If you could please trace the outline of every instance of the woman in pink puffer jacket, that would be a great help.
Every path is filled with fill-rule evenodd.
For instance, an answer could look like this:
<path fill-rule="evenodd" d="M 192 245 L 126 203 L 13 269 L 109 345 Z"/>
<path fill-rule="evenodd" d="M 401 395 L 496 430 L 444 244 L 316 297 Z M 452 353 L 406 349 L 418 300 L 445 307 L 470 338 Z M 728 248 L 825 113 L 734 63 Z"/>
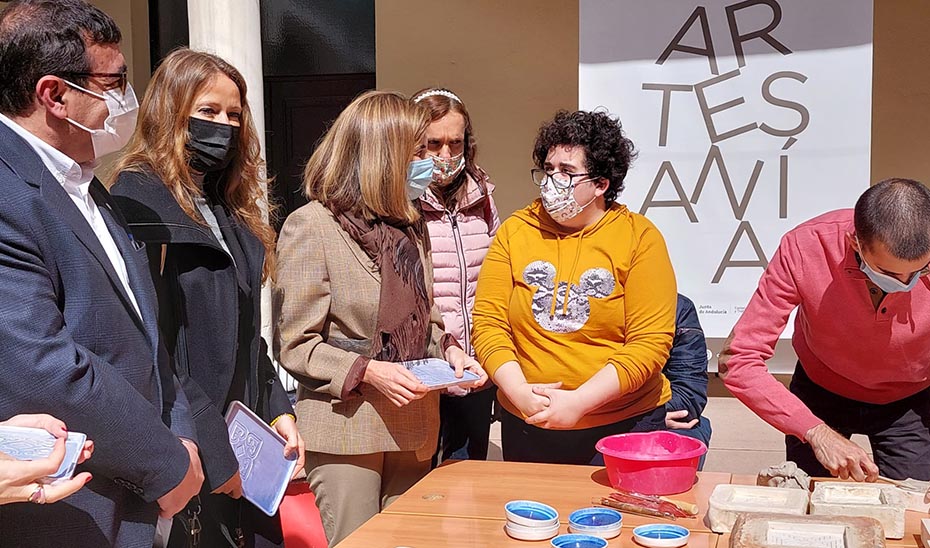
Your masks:
<path fill-rule="evenodd" d="M 413 95 L 413 102 L 430 110 L 432 122 L 427 130 L 428 151 L 434 162 L 433 183 L 419 201 L 429 230 L 434 272 L 434 299 L 442 314 L 446 332 L 452 334 L 467 353 L 474 355 L 471 340 L 471 315 L 479 270 L 500 222 L 491 194 L 494 188 L 485 172 L 475 164 L 476 146 L 469 115 L 462 101 L 450 91 L 442 88 L 428 88 Z M 487 459 L 492 407 L 496 391 L 492 388 L 469 394 L 451 391 L 441 398 L 441 427 L 437 463 L 447 458 L 467 459 Z"/>

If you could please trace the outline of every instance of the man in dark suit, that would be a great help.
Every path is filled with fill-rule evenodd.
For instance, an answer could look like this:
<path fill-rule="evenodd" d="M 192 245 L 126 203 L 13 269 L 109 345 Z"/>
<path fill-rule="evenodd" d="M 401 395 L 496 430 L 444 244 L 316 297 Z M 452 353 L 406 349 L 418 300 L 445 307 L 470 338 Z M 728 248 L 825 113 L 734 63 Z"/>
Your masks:
<path fill-rule="evenodd" d="M 134 243 L 108 193 L 92 173 L 98 158 L 123 146 L 134 128 L 136 99 L 126 80 L 126 65 L 119 49 L 120 31 L 110 17 L 82 0 L 14 0 L 0 14 L 0 344 L 0 417 L 23 413 L 51 413 L 95 441 L 95 456 L 80 468 L 94 475 L 86 487 L 62 502 L 46 506 L 24 503 L 0 508 L 0 546 L 152 547 L 156 516 L 171 517 L 197 493 L 203 480 L 190 411 L 173 375 L 157 330 L 155 297 L 143 246 Z M 31 501 L 44 501 L 40 487 Z"/>

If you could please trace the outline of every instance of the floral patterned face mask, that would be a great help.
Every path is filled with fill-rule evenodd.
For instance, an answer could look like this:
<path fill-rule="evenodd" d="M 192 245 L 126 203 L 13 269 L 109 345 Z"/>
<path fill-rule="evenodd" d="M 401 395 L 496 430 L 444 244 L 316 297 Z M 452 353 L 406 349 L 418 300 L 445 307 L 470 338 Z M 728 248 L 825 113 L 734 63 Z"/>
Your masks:
<path fill-rule="evenodd" d="M 433 181 L 439 184 L 446 184 L 452 181 L 462 170 L 465 164 L 464 152 L 446 159 L 434 155 L 430 155 L 433 162 Z"/>
<path fill-rule="evenodd" d="M 580 181 L 572 184 L 568 187 L 563 189 L 558 188 L 553 184 L 547 183 L 540 187 L 540 194 L 543 206 L 552 219 L 558 223 L 562 223 L 570 220 L 578 215 L 597 198 L 593 197 L 587 204 L 582 205 L 578 203 L 574 195 L 574 190 L 576 185 L 580 184 L 598 182 L 592 178 L 584 181 Z"/>

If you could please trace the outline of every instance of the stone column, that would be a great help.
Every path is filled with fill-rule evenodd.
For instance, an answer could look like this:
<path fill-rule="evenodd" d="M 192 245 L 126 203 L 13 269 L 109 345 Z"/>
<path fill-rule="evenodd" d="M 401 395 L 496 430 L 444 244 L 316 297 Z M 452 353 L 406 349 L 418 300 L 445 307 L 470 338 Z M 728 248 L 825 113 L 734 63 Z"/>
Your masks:
<path fill-rule="evenodd" d="M 252 116 L 261 143 L 263 159 L 265 155 L 264 93 L 260 13 L 260 0 L 188 0 L 190 43 L 192 49 L 204 51 L 218 55 L 236 67 L 245 78 L 248 88 L 247 100 L 251 108 Z M 270 295 L 268 287 L 262 289 L 262 333 L 271 348 L 271 318 Z M 296 388 L 296 383 L 279 366 L 278 371 L 287 389 Z"/>

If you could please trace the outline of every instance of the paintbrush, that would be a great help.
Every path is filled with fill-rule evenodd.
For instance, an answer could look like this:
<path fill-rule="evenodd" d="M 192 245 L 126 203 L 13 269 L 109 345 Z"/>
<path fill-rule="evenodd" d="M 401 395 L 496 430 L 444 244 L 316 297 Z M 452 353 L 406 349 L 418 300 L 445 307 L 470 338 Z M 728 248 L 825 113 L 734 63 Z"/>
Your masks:
<path fill-rule="evenodd" d="M 923 495 L 927 492 L 930 487 L 930 482 L 912 479 L 902 480 L 897 480 L 879 475 L 878 479 L 896 486 L 908 492 Z"/>
<path fill-rule="evenodd" d="M 699 513 L 699 509 L 697 505 L 692 503 L 668 498 L 663 496 L 652 495 L 648 495 L 626 490 L 621 488 L 615 488 L 619 494 L 632 498 L 641 499 L 655 505 L 659 509 L 668 511 L 680 517 L 694 517 Z"/>
<path fill-rule="evenodd" d="M 673 504 L 660 500 L 653 496 L 648 496 L 633 494 L 627 491 L 613 492 L 609 496 L 611 499 L 625 503 L 638 505 L 668 514 L 677 517 L 693 517 L 685 512 Z"/>
<path fill-rule="evenodd" d="M 676 516 L 670 513 L 651 508 L 638 504 L 623 502 L 606 497 L 596 497 L 592 499 L 592 503 L 605 506 L 626 512 L 642 515 L 665 518 L 673 520 L 677 520 Z"/>

